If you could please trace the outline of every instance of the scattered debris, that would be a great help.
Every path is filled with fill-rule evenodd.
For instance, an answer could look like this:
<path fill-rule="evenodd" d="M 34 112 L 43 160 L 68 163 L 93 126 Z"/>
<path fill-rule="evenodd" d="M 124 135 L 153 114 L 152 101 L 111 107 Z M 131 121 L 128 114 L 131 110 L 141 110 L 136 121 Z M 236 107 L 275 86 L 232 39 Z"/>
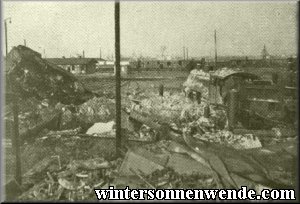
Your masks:
<path fill-rule="evenodd" d="M 123 186 L 125 181 L 136 188 L 202 188 L 206 189 L 223 188 L 238 188 L 245 185 L 254 189 L 286 187 L 291 188 L 295 187 L 295 174 L 293 165 L 296 157 L 296 133 L 288 128 L 274 127 L 269 130 L 249 130 L 241 128 L 229 132 L 226 106 L 209 102 L 208 83 L 212 74 L 221 78 L 242 71 L 224 68 L 212 73 L 196 70 L 192 71 L 184 84 L 185 92 L 173 92 L 160 85 L 160 94 L 155 91 L 146 94 L 144 89 L 132 88 L 126 92 L 122 102 L 124 106 L 122 111 L 122 138 L 126 144 L 123 158 L 115 159 L 115 136 L 114 129 L 115 101 L 106 97 L 97 97 L 80 85 L 74 76 L 44 61 L 39 54 L 22 46 L 17 46 L 10 54 L 12 65 L 9 70 L 9 82 L 21 87 L 21 91 L 35 99 L 28 103 L 29 97 L 21 104 L 20 123 L 24 130 L 21 134 L 22 139 L 32 138 L 32 143 L 25 142 L 22 157 L 31 158 L 30 162 L 23 161 L 24 165 L 31 168 L 24 176 L 24 183 L 17 189 L 23 192 L 17 199 L 24 201 L 32 200 L 37 201 L 68 201 L 95 200 L 94 188 L 108 188 L 108 186 Z M 8 113 L 5 118 L 10 121 L 12 116 Z M 272 140 L 266 145 L 265 138 Z M 278 144 L 287 146 L 278 148 Z M 139 142 L 131 145 L 130 141 Z M 190 100 L 195 96 L 197 100 Z"/>
<path fill-rule="evenodd" d="M 259 139 L 253 135 L 252 134 L 236 135 L 229 131 L 223 130 L 224 131 L 219 131 L 212 133 L 197 134 L 193 136 L 199 140 L 204 141 L 212 143 L 216 143 L 220 144 L 237 149 L 244 149 L 259 148 L 263 147 Z"/>
<path fill-rule="evenodd" d="M 94 200 L 94 194 L 93 189 L 98 188 L 110 183 L 115 178 L 116 174 L 116 170 L 121 163 L 117 160 L 113 160 L 109 162 L 102 158 L 95 158 L 97 159 L 81 160 L 75 160 L 68 164 L 63 166 L 61 170 L 50 171 L 52 172 L 46 171 L 43 175 L 39 175 L 44 179 L 40 179 L 39 183 L 34 184 L 34 186 L 20 195 L 18 199 L 21 200 L 34 200 L 38 201 L 49 200 L 63 200 L 67 201 L 86 200 Z"/>
<path fill-rule="evenodd" d="M 113 121 L 111 121 L 107 123 L 96 123 L 91 127 L 87 130 L 86 134 L 92 135 L 95 134 L 99 134 L 113 131 L 113 127 L 115 126 L 115 122 Z"/>

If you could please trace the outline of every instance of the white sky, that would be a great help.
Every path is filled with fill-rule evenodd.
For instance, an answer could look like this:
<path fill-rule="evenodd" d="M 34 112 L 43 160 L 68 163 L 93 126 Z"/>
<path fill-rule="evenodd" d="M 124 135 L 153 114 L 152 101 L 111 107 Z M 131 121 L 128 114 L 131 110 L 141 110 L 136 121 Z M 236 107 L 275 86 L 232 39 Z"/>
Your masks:
<path fill-rule="evenodd" d="M 214 49 L 214 41 L 213 34 L 215 29 L 217 30 L 219 55 L 259 55 L 265 43 L 270 54 L 279 55 L 285 54 L 287 55 L 296 54 L 297 48 L 297 9 L 296 2 L 191 2 L 121 2 L 121 56 L 132 56 L 132 54 L 155 57 L 160 54 L 160 48 L 163 44 L 167 47 L 166 54 L 182 56 L 182 46 L 189 47 L 189 56 L 196 57 L 213 55 Z M 102 57 L 111 56 L 114 52 L 114 2 L 99 2 L 94 1 L 88 2 L 23 2 L 19 1 L 15 2 L 4 1 L 2 5 L 3 11 L 3 18 L 11 17 L 12 23 L 8 25 L 8 38 L 9 48 L 23 43 L 25 38 L 28 46 L 37 51 L 43 53 L 44 48 L 47 57 L 75 56 L 85 50 L 85 57 L 99 57 L 99 49 L 102 48 Z"/>

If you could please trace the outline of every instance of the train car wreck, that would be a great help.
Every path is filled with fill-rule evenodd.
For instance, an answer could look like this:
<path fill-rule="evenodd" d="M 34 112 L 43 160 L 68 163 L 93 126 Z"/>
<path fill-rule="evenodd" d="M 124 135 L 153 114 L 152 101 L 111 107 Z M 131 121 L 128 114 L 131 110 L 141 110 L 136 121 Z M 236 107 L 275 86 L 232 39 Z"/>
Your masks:
<path fill-rule="evenodd" d="M 239 69 L 232 69 L 224 68 L 216 71 L 207 73 L 206 72 L 193 70 L 184 84 L 187 95 L 191 98 L 195 98 L 194 96 L 200 95 L 206 97 L 209 104 L 223 106 L 228 113 L 233 111 L 236 122 L 240 122 L 245 128 L 254 129 L 269 129 L 278 124 L 293 124 L 295 121 L 296 111 L 295 107 L 296 101 L 296 93 L 295 88 L 287 86 L 281 87 L 272 81 L 262 79 L 261 77 L 253 73 L 246 72 Z M 229 96 L 231 92 L 233 96 Z M 234 124 L 235 127 L 238 124 Z"/>

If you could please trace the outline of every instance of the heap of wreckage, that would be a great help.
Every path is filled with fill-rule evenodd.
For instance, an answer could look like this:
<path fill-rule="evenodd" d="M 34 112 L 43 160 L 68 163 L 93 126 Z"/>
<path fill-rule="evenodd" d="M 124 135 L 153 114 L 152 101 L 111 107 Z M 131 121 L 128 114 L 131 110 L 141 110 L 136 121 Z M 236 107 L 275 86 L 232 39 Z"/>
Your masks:
<path fill-rule="evenodd" d="M 259 79 L 259 77 L 238 70 L 224 69 L 209 73 L 197 70 L 193 70 L 184 84 L 185 90 L 179 93 L 165 91 L 163 96 L 153 92 L 146 92 L 135 90 L 128 91 L 122 100 L 122 134 L 124 149 L 122 158 L 115 158 L 115 133 L 114 129 L 115 101 L 102 95 L 91 93 L 71 74 L 42 59 L 40 54 L 26 47 L 20 45 L 12 49 L 7 58 L 6 71 L 7 94 L 15 88 L 20 102 L 20 139 L 22 143 L 22 178 L 22 186 L 15 181 L 6 181 L 6 200 L 64 200 L 71 201 L 96 199 L 93 189 L 108 188 L 108 186 L 138 188 L 174 188 L 178 189 L 189 188 L 202 188 L 206 189 L 221 188 L 237 189 L 243 186 L 258 190 L 264 188 L 296 189 L 296 179 L 297 135 L 295 127 L 291 127 L 285 123 L 275 122 L 273 118 L 269 120 L 263 117 L 266 122 L 273 121 L 272 127 L 255 129 L 248 121 L 230 118 L 249 111 L 250 103 L 238 104 L 239 110 L 229 114 L 233 96 L 227 94 L 229 89 L 224 81 L 234 76 L 247 83 Z M 12 121 L 9 93 L 6 105 L 6 137 L 12 134 L 9 127 Z"/>

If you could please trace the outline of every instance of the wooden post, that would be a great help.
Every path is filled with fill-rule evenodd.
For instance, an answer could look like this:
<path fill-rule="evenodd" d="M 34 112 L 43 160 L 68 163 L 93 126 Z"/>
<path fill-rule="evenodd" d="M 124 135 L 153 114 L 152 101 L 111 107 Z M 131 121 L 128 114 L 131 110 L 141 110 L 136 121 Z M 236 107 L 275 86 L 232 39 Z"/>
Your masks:
<path fill-rule="evenodd" d="M 16 162 L 15 171 L 15 176 L 16 180 L 20 186 L 22 184 L 21 167 L 20 149 L 19 132 L 19 122 L 18 118 L 19 112 L 18 102 L 18 98 L 15 94 L 13 97 L 13 117 L 14 121 L 13 128 L 13 149 L 15 152 L 15 164 Z"/>
<path fill-rule="evenodd" d="M 163 96 L 164 92 L 164 86 L 165 85 L 161 84 L 159 86 L 159 95 L 162 96 Z"/>
<path fill-rule="evenodd" d="M 279 79 L 278 73 L 272 73 L 272 80 L 274 84 L 277 84 L 278 82 L 278 77 Z"/>
<path fill-rule="evenodd" d="M 115 65 L 116 69 L 115 73 L 116 87 L 116 152 L 117 156 L 121 156 L 121 144 L 122 146 L 121 138 L 122 140 L 121 133 L 121 91 L 120 93 L 121 85 L 120 66 L 120 2 L 116 0 L 115 5 Z"/>

